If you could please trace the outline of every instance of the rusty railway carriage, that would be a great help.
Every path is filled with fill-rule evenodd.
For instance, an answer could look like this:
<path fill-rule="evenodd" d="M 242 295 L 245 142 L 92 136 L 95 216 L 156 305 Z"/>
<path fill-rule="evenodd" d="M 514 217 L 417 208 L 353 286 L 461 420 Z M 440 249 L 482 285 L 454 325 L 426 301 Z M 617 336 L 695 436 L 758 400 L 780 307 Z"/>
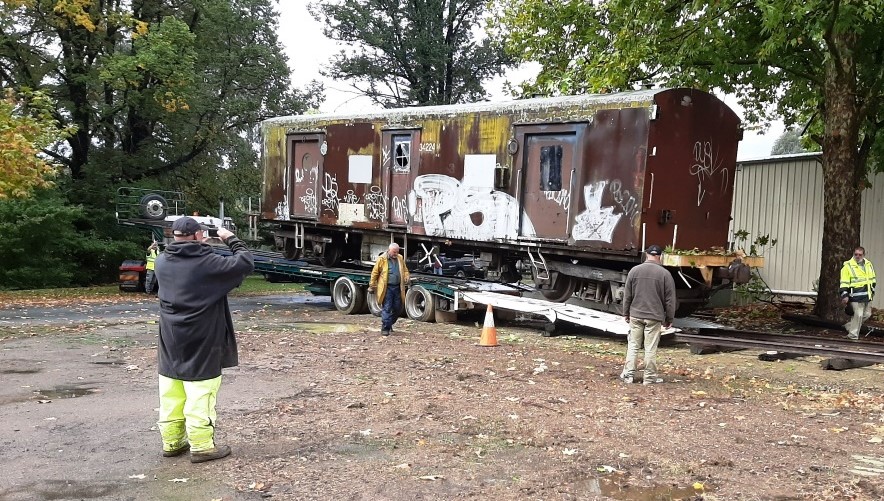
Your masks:
<path fill-rule="evenodd" d="M 263 121 L 263 185 L 262 220 L 277 224 L 276 241 L 289 258 L 312 254 L 328 267 L 345 258 L 372 261 L 393 239 L 405 247 L 407 256 L 423 257 L 424 252 L 469 253 L 488 261 L 488 276 L 511 282 L 521 278 L 519 262 L 531 267 L 536 285 L 549 300 L 562 301 L 575 296 L 595 302 L 599 308 L 618 312 L 626 272 L 642 260 L 642 249 L 651 243 L 685 249 L 727 247 L 737 146 L 742 133 L 737 115 L 714 95 L 693 89 L 677 88 L 494 103 L 406 108 L 351 115 L 322 114 L 282 117 Z M 727 268 L 669 267 L 678 283 L 681 309 L 705 302 L 711 290 L 727 284 Z"/>

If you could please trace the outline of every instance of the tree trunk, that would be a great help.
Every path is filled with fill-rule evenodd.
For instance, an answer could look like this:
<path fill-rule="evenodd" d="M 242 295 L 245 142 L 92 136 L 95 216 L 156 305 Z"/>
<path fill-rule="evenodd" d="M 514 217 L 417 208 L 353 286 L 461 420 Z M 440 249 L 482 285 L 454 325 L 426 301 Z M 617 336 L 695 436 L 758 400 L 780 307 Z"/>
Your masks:
<path fill-rule="evenodd" d="M 823 153 L 824 219 L 821 263 L 818 295 L 814 311 L 817 316 L 830 320 L 843 321 L 845 316 L 838 294 L 840 271 L 844 261 L 851 258 L 853 249 L 860 244 L 861 207 L 864 173 L 858 164 L 859 108 L 856 98 L 856 71 L 851 49 L 856 39 L 850 34 L 835 34 L 831 35 L 833 44 L 837 49 L 834 53 L 830 52 L 825 71 L 825 95 Z"/>

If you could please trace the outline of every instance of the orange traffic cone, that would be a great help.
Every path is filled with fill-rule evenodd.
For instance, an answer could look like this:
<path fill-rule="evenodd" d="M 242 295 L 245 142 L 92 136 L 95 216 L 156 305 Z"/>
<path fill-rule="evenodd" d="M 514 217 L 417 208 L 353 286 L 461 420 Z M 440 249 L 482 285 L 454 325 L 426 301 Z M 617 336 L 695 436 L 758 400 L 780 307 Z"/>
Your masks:
<path fill-rule="evenodd" d="M 489 304 L 487 308 L 484 324 L 481 335 L 479 346 L 490 347 L 498 346 L 496 334 L 496 330 L 492 308 L 493 307 Z"/>

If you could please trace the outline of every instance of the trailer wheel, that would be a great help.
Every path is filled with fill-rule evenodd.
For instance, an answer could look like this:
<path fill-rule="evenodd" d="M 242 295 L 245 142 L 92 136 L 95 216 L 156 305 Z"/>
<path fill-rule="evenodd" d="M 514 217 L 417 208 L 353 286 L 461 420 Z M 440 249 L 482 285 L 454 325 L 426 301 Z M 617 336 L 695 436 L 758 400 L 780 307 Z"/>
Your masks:
<path fill-rule="evenodd" d="M 421 286 L 417 285 L 409 288 L 406 294 L 405 303 L 405 309 L 408 316 L 413 320 L 425 322 L 433 322 L 435 319 L 435 299 L 431 293 Z"/>
<path fill-rule="evenodd" d="M 542 295 L 549 301 L 560 303 L 567 301 L 573 294 L 576 288 L 576 281 L 570 276 L 559 274 L 552 289 L 545 289 L 541 290 Z"/>
<path fill-rule="evenodd" d="M 146 219 L 155 220 L 162 220 L 166 217 L 168 210 L 168 203 L 163 196 L 156 194 L 148 194 L 141 198 L 139 205 L 142 214 Z"/>
<path fill-rule="evenodd" d="M 348 314 L 355 314 L 362 313 L 366 304 L 365 297 L 365 290 L 351 279 L 347 277 L 340 277 L 334 283 L 332 287 L 332 298 L 336 308 L 343 313 Z"/>
<path fill-rule="evenodd" d="M 369 311 L 372 315 L 380 317 L 382 310 L 382 305 L 378 304 L 377 291 L 367 293 L 366 298 L 366 303 Z"/>
<path fill-rule="evenodd" d="M 366 294 L 366 304 L 368 308 L 369 312 L 375 316 L 380 317 L 382 313 L 383 305 L 379 304 L 376 292 L 370 292 Z M 406 309 L 403 304 L 403 307 L 400 311 L 397 316 L 402 316 L 406 313 Z"/>

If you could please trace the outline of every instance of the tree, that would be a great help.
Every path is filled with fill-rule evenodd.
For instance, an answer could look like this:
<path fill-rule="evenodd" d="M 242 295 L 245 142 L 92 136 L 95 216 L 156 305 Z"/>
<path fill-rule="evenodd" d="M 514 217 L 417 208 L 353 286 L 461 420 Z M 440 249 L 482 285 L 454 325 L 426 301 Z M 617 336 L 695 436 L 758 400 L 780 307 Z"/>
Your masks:
<path fill-rule="evenodd" d="M 746 111 L 749 123 L 765 122 L 775 115 L 783 116 L 787 126 L 809 121 L 812 140 L 822 146 L 824 189 L 824 234 L 816 314 L 833 320 L 843 315 L 837 293 L 841 263 L 860 242 L 860 202 L 871 158 L 881 158 L 884 142 L 877 136 L 884 123 L 884 28 L 880 21 L 884 12 L 882 0 L 721 0 L 714 2 L 663 0 L 589 2 L 582 0 L 516 0 L 499 15 L 501 31 L 508 32 L 511 50 L 543 65 L 539 78 L 524 88 L 566 93 L 627 89 L 639 82 L 653 81 L 667 85 L 688 85 L 735 94 Z"/>
<path fill-rule="evenodd" d="M 73 182 L 71 188 L 87 194 L 120 183 L 151 183 L 191 189 L 218 176 L 196 179 L 190 168 L 203 174 L 207 167 L 217 172 L 234 165 L 255 163 L 255 149 L 250 141 L 258 121 L 270 116 L 298 113 L 318 104 L 322 89 L 317 83 L 302 91 L 291 90 L 288 67 L 275 31 L 277 16 L 270 0 L 144 0 L 137 2 L 107 2 L 55 0 L 0 3 L 4 15 L 0 25 L 0 82 L 4 87 L 42 89 L 57 105 L 53 117 L 63 125 L 77 128 L 63 146 L 45 152 L 65 167 Z"/>
<path fill-rule="evenodd" d="M 324 35 L 354 48 L 338 53 L 324 75 L 339 80 L 350 81 L 357 90 L 384 107 L 447 104 L 481 100 L 487 98 L 482 82 L 503 72 L 513 61 L 500 44 L 486 37 L 478 39 L 477 29 L 482 23 L 487 0 L 345 0 L 318 2 L 309 5 L 311 14 L 325 26 Z"/>
<path fill-rule="evenodd" d="M 6 96 L 0 96 L 0 200 L 15 198 L 25 198 L 31 195 L 35 189 L 48 187 L 56 173 L 56 167 L 46 159 L 39 156 L 41 149 L 63 138 L 68 131 L 60 130 L 51 115 L 51 107 L 45 96 L 39 93 L 32 93 L 29 98 L 21 99 L 11 89 L 7 89 Z"/>
<path fill-rule="evenodd" d="M 777 139 L 772 147 L 770 154 L 773 155 L 780 155 L 802 153 L 809 151 L 802 145 L 799 129 L 786 129 Z"/>
<path fill-rule="evenodd" d="M 97 234 L 97 221 L 86 212 L 82 206 L 69 204 L 57 189 L 39 189 L 28 199 L 0 200 L 0 261 L 0 289 L 20 289 L 79 286 L 113 282 L 118 276 L 120 262 L 127 257 L 139 258 L 144 255 L 144 246 L 135 244 L 123 237 L 123 228 L 117 227 L 115 233 Z M 105 214 L 104 219 L 113 219 L 113 214 Z"/>

